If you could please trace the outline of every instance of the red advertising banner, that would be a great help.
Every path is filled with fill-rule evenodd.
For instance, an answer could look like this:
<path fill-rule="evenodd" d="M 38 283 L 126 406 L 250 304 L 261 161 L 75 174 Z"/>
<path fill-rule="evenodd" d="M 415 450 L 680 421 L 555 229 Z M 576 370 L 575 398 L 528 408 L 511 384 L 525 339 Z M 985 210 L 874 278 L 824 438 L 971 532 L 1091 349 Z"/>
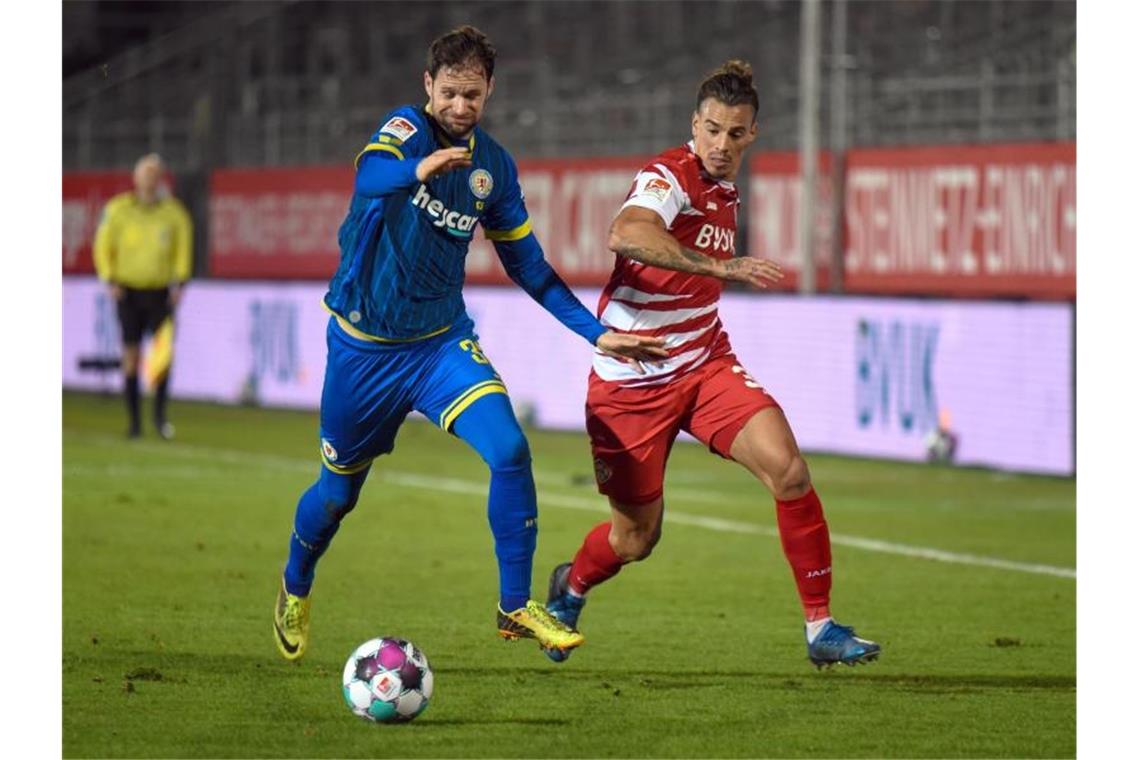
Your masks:
<path fill-rule="evenodd" d="M 779 262 L 785 271 L 785 278 L 779 283 L 770 287 L 774 290 L 794 290 L 798 288 L 800 267 L 799 219 L 802 189 L 799 154 L 795 151 L 758 153 L 751 159 L 747 213 L 747 247 L 742 250 L 749 255 Z M 817 290 L 824 291 L 829 288 L 830 279 L 832 167 L 830 152 L 820 152 L 817 161 L 818 190 L 814 228 Z"/>
<path fill-rule="evenodd" d="M 210 272 L 223 277 L 328 279 L 340 261 L 336 233 L 347 212 L 353 180 L 352 168 L 220 170 L 212 174 L 210 208 Z M 613 255 L 606 247 L 608 228 L 643 161 L 637 157 L 580 161 L 558 160 L 521 162 L 520 179 L 533 227 L 550 263 L 570 284 L 589 285 L 607 281 L 613 266 Z M 467 262 L 467 282 L 475 284 L 501 284 L 509 282 L 491 244 L 479 233 L 471 244 Z"/>
<path fill-rule="evenodd" d="M 1075 298 L 1076 185 L 1075 143 L 1026 144 L 853 150 L 848 153 L 844 206 L 844 287 L 847 292 L 997 297 Z M 353 179 L 351 166 L 278 169 L 226 169 L 212 173 L 209 206 L 209 271 L 213 276 L 267 279 L 328 279 L 338 264 L 337 232 L 347 211 Z M 623 157 L 586 160 L 541 160 L 520 162 L 520 177 L 534 229 L 552 265 L 571 285 L 604 285 L 612 271 L 613 255 L 606 247 L 608 229 L 645 157 Z M 802 197 L 797 152 L 759 153 L 751 159 L 747 212 L 740 220 L 747 228 L 747 254 L 779 261 L 789 274 L 781 288 L 796 288 L 799 270 L 798 216 Z M 131 186 L 127 173 L 66 174 L 63 184 L 63 272 L 91 273 L 90 245 L 103 203 L 113 194 Z M 816 232 L 817 287 L 828 289 L 831 225 L 830 155 L 820 154 Z M 490 243 L 477 234 L 467 260 L 468 283 L 502 284 L 508 281 Z"/>
<path fill-rule="evenodd" d="M 339 262 L 337 231 L 346 214 L 352 190 L 353 171 L 350 166 L 328 167 L 215 170 L 211 175 L 209 209 L 209 270 L 212 276 L 269 279 L 330 279 Z"/>
<path fill-rule="evenodd" d="M 105 203 L 114 195 L 132 189 L 131 172 L 81 172 L 64 174 L 62 184 L 62 270 L 64 274 L 89 274 L 94 272 L 92 245 Z"/>
<path fill-rule="evenodd" d="M 547 259 L 565 281 L 575 286 L 600 285 L 608 281 L 614 265 L 614 254 L 607 249 L 608 228 L 631 187 L 636 172 L 649 158 L 622 157 L 613 159 L 528 161 L 519 163 L 520 182 L 536 236 L 543 248 Z M 509 282 L 491 244 L 478 235 L 470 250 L 467 263 L 467 282 L 480 284 L 495 284 Z"/>
<path fill-rule="evenodd" d="M 993 297 L 998 296 L 1073 299 L 1076 292 L 1076 149 L 1074 143 L 1024 144 L 852 150 L 848 153 L 845 201 L 845 292 Z M 794 278 L 799 268 L 797 224 L 801 196 L 795 153 L 757 155 L 751 162 L 748 253 L 780 261 Z M 820 189 L 816 260 L 822 266 L 828 261 L 830 246 L 829 194 L 826 179 Z"/>
<path fill-rule="evenodd" d="M 1076 143 L 1043 143 L 929 148 L 857 150 L 849 152 L 845 213 L 847 234 L 845 268 L 847 289 L 857 292 L 904 292 L 932 294 L 1074 298 L 1076 291 Z"/>

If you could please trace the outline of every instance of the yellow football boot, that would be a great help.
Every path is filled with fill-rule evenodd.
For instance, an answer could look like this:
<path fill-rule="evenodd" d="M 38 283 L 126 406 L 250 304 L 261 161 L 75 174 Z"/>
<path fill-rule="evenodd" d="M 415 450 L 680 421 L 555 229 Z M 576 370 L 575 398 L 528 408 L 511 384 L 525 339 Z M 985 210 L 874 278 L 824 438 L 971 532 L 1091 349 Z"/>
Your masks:
<path fill-rule="evenodd" d="M 307 646 L 310 615 L 310 596 L 303 597 L 287 593 L 283 581 L 275 604 L 274 625 L 275 641 L 278 649 L 284 658 L 291 661 L 298 661 L 303 655 Z"/>
<path fill-rule="evenodd" d="M 530 599 L 525 606 L 508 613 L 498 608 L 498 627 L 500 637 L 509 640 L 516 640 L 522 638 L 535 638 L 544 651 L 556 650 L 564 653 L 576 648 L 584 643 L 584 638 L 581 633 L 567 626 L 552 615 L 543 605 L 536 601 Z"/>

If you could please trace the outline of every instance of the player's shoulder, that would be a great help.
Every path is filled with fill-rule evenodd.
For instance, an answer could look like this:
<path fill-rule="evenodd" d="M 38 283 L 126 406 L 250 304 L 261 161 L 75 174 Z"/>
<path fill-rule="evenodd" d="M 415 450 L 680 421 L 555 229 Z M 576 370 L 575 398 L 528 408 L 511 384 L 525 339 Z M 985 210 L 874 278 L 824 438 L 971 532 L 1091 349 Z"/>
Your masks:
<path fill-rule="evenodd" d="M 474 134 L 477 153 L 483 153 L 487 162 L 512 170 L 516 170 L 516 162 L 509 151 L 480 126 L 476 126 Z"/>
<path fill-rule="evenodd" d="M 397 144 L 406 143 L 418 134 L 427 134 L 431 132 L 426 116 L 420 108 L 409 104 L 405 104 L 390 110 L 382 119 L 374 135 L 374 141 L 391 142 Z"/>
<path fill-rule="evenodd" d="M 185 205 L 178 198 L 173 195 L 167 195 L 162 201 L 162 206 L 164 210 L 173 215 L 180 217 L 189 217 L 189 213 Z"/>
<path fill-rule="evenodd" d="M 125 191 L 109 197 L 104 206 L 104 216 L 110 216 L 117 214 L 134 205 L 135 199 L 133 191 Z"/>
<path fill-rule="evenodd" d="M 665 169 L 684 186 L 699 179 L 700 171 L 699 159 L 687 145 L 680 145 L 662 151 L 647 163 L 643 170 L 650 171 Z"/>

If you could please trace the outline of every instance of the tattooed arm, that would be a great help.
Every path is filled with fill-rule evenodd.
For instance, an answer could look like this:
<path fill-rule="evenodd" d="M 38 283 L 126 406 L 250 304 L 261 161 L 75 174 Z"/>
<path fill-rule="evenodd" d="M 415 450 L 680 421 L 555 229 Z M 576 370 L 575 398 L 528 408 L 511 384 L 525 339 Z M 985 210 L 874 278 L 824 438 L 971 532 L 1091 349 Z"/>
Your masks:
<path fill-rule="evenodd" d="M 768 282 L 775 282 L 782 278 L 782 270 L 775 262 L 744 256 L 722 261 L 682 246 L 666 229 L 663 219 L 655 211 L 631 205 L 621 211 L 610 227 L 609 248 L 617 254 L 645 264 L 672 270 L 716 277 L 723 280 L 744 282 L 760 288 L 766 288 Z"/>

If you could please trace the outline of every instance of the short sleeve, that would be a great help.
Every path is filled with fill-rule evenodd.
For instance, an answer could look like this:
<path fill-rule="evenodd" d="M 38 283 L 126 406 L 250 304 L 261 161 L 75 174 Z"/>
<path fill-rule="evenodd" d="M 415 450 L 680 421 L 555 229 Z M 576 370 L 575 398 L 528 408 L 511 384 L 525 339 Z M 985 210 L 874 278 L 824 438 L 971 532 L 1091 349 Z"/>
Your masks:
<path fill-rule="evenodd" d="M 671 226 L 677 215 L 690 206 L 688 197 L 674 173 L 662 163 L 655 163 L 644 168 L 636 176 L 633 187 L 622 208 L 633 207 L 647 208 L 657 213 L 663 220 L 667 228 Z"/>

